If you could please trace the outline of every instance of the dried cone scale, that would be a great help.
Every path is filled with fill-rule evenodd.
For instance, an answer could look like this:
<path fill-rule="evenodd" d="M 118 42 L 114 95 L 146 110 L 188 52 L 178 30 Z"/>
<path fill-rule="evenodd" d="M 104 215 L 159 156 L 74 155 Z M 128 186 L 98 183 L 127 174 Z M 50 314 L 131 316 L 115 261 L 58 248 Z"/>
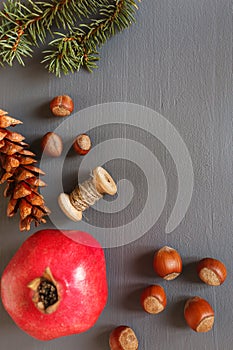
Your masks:
<path fill-rule="evenodd" d="M 11 217 L 15 215 L 18 210 L 20 214 L 20 223 L 19 225 L 20 231 L 30 230 L 30 226 L 33 221 L 37 227 L 40 223 L 45 223 L 46 221 L 45 217 L 50 213 L 48 208 L 45 205 L 43 196 L 39 194 L 38 189 L 46 185 L 39 177 L 41 175 L 45 175 L 43 171 L 33 164 L 37 162 L 34 158 L 35 154 L 28 150 L 28 145 L 24 141 L 24 137 L 20 134 L 6 129 L 6 128 L 20 124 L 22 124 L 22 122 L 9 116 L 6 111 L 0 110 L 0 184 L 7 183 L 4 193 L 4 196 L 10 198 L 7 210 L 7 216 Z"/>

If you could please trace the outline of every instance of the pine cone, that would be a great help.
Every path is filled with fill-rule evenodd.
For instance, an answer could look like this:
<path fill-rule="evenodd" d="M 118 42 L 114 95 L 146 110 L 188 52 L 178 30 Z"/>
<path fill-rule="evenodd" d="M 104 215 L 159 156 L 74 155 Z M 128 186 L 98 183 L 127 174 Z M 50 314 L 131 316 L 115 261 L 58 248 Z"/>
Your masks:
<path fill-rule="evenodd" d="M 7 183 L 4 193 L 4 196 L 10 198 L 7 210 L 7 216 L 10 217 L 14 216 L 19 209 L 20 216 L 20 223 L 19 225 L 20 231 L 30 230 L 31 223 L 34 222 L 36 227 L 41 223 L 45 223 L 46 221 L 45 216 L 49 215 L 50 211 L 45 205 L 43 196 L 38 193 L 38 188 L 47 185 L 38 177 L 45 174 L 42 170 L 35 166 L 36 160 L 34 159 L 35 154 L 28 150 L 29 145 L 24 142 L 24 138 L 21 134 L 7 130 L 6 128 L 20 124 L 22 124 L 22 122 L 9 116 L 8 113 L 0 109 L 0 184 Z"/>

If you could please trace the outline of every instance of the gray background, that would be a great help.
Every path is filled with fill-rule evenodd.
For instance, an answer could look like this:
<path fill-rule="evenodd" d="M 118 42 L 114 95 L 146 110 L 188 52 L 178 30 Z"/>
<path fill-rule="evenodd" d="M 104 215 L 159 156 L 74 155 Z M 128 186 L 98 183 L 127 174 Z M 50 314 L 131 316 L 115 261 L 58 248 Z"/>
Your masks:
<path fill-rule="evenodd" d="M 169 185 L 166 205 L 160 218 L 150 231 L 141 238 L 126 246 L 105 250 L 107 262 L 109 289 L 108 304 L 94 328 L 84 334 L 71 336 L 48 342 L 37 341 L 19 330 L 1 306 L 0 315 L 0 349 L 16 350 L 21 347 L 25 350 L 80 349 L 108 349 L 108 335 L 116 325 L 127 324 L 133 327 L 138 336 L 141 349 L 149 350 L 186 349 L 232 349 L 233 336 L 232 331 L 232 234 L 232 114 L 233 107 L 232 88 L 232 2 L 228 0 L 149 0 L 141 3 L 136 25 L 109 41 L 101 50 L 101 59 L 98 70 L 91 75 L 83 71 L 60 79 L 48 74 L 39 63 L 41 56 L 39 49 L 34 59 L 28 60 L 26 68 L 16 66 L 0 70 L 0 107 L 25 123 L 16 129 L 23 133 L 40 158 L 39 141 L 43 134 L 56 128 L 62 120 L 51 117 L 48 107 L 49 102 L 55 95 L 67 93 L 74 98 L 76 111 L 100 103 L 116 101 L 134 102 L 151 108 L 162 114 L 178 129 L 190 152 L 194 166 L 195 182 L 192 200 L 184 220 L 172 234 L 166 235 L 164 231 L 177 189 L 177 181 L 174 166 L 165 149 L 160 143 L 153 140 L 156 153 L 162 164 Z M 206 334 L 196 334 L 186 326 L 183 317 L 184 300 L 193 295 L 199 295 L 207 299 L 214 307 L 216 314 L 214 329 Z M 152 271 L 153 251 L 166 244 L 177 248 L 183 257 L 184 271 L 180 278 L 170 283 L 159 280 Z M 0 269 L 1 273 L 16 250 L 29 234 L 18 232 L 18 218 L 8 219 L 5 214 L 7 202 L 1 195 L 0 208 L 1 215 L 0 230 Z M 212 256 L 224 261 L 228 269 L 228 279 L 222 287 L 209 287 L 199 282 L 195 272 L 195 262 L 205 256 Z M 139 306 L 140 293 L 144 287 L 153 283 L 161 283 L 167 291 L 168 306 L 161 315 L 151 316 L 144 313 Z M 147 185 L 142 173 L 130 171 L 132 164 L 119 159 L 115 178 L 128 178 L 132 183 L 140 179 L 142 186 Z M 75 182 L 72 154 L 64 171 L 64 188 L 72 189 Z M 92 136 L 96 145 L 105 136 L 97 129 Z M 128 131 L 137 140 L 146 136 L 133 128 Z M 132 212 L 137 216 L 140 199 L 133 201 Z M 102 221 L 109 225 L 108 218 L 103 214 Z M 50 222 L 42 228 L 53 226 Z M 138 193 L 144 189 L 136 187 Z M 104 132 L 112 132 L 106 128 Z M 114 161 L 108 167 L 114 166 Z"/>

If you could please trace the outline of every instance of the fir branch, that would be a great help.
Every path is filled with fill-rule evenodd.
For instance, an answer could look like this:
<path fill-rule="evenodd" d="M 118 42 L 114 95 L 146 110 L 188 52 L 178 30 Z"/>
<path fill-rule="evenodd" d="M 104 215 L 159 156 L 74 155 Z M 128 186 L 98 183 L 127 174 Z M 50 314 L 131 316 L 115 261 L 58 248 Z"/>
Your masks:
<path fill-rule="evenodd" d="M 24 4 L 19 1 L 7 0 L 4 4 L 4 10 L 0 12 L 0 15 L 2 19 L 0 42 L 1 54 L 0 52 L 1 61 L 12 65 L 14 60 L 17 59 L 19 63 L 24 65 L 22 57 L 31 57 L 32 50 L 32 46 L 38 45 L 38 41 L 44 43 L 48 33 L 51 33 L 51 28 L 54 23 L 59 28 L 71 28 L 75 24 L 77 17 L 82 18 L 85 16 L 89 16 L 93 11 L 97 11 L 98 5 L 106 2 L 108 0 L 103 0 L 99 1 L 95 0 L 81 0 L 78 2 L 75 0 L 53 0 L 49 3 L 44 1 L 36 2 L 29 0 Z"/>
<path fill-rule="evenodd" d="M 108 39 L 116 33 L 116 30 L 121 31 L 130 26 L 135 20 L 134 14 L 136 9 L 138 8 L 134 0 L 116 0 L 115 5 L 101 6 L 99 13 L 102 19 L 93 19 L 90 24 L 81 24 L 67 35 L 56 33 L 59 36 L 49 44 L 54 48 L 43 52 L 47 54 L 42 62 L 46 64 L 46 69 L 60 77 L 62 72 L 66 75 L 70 70 L 71 72 L 78 71 L 83 66 L 92 72 L 93 69 L 97 68 L 95 61 L 99 60 L 99 55 L 98 48 L 102 46 Z"/>
<path fill-rule="evenodd" d="M 7 0 L 3 3 L 3 9 L 0 13 L 0 65 L 6 63 L 12 66 L 15 60 L 24 65 L 24 57 L 32 57 L 33 47 L 39 45 L 39 41 L 44 44 L 49 33 L 56 37 L 49 44 L 53 49 L 45 51 L 46 55 L 43 61 L 50 72 L 52 72 L 59 76 L 63 73 L 73 72 L 78 70 L 84 66 L 91 71 L 97 67 L 95 61 L 99 59 L 99 54 L 97 49 L 105 43 L 111 36 L 115 34 L 116 30 L 121 31 L 135 21 L 134 14 L 137 6 L 134 0 L 113 0 L 91 0 L 50 0 L 50 2 L 42 1 L 33 2 L 32 0 L 21 1 Z M 54 24 L 59 29 L 68 29 L 69 33 L 65 34 L 58 32 L 52 33 L 51 29 Z M 77 18 L 80 20 L 89 19 L 89 24 L 82 23 L 75 28 Z M 90 19 L 95 14 L 96 16 L 98 12 L 99 19 Z"/>

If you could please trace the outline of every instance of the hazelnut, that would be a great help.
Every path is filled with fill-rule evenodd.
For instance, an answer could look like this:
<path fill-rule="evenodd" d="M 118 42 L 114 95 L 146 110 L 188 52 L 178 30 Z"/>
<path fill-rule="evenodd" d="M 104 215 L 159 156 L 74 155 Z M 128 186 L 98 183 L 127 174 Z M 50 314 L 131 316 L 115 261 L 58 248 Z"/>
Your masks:
<path fill-rule="evenodd" d="M 227 270 L 224 264 L 220 261 L 216 259 L 210 258 L 205 258 L 201 260 L 200 260 L 198 264 L 197 269 L 198 275 L 201 280 L 208 285 L 217 286 L 221 285 L 225 280 L 227 276 Z"/>
<path fill-rule="evenodd" d="M 190 328 L 197 332 L 207 332 L 212 329 L 214 322 L 214 311 L 211 306 L 206 300 L 201 298 L 197 296 L 195 296 L 187 301 L 184 308 L 184 316 L 186 321 Z"/>
<path fill-rule="evenodd" d="M 50 109 L 52 113 L 56 116 L 62 117 L 69 116 L 73 111 L 74 107 L 73 100 L 67 95 L 64 95 L 60 96 L 56 96 L 50 103 Z"/>
<path fill-rule="evenodd" d="M 63 149 L 63 145 L 61 137 L 55 133 L 51 132 L 49 132 L 43 136 L 41 143 L 41 148 L 45 155 L 46 154 L 48 156 L 55 157 L 59 157 L 61 154 Z"/>
<path fill-rule="evenodd" d="M 164 247 L 157 251 L 154 256 L 153 265 L 154 270 L 158 275 L 166 280 L 172 280 L 179 276 L 182 271 L 182 261 L 180 256 L 178 252 L 174 249 L 170 247 L 166 246 L 164 246 Z"/>
<path fill-rule="evenodd" d="M 73 144 L 73 149 L 74 147 L 75 152 L 81 155 L 85 155 L 86 154 L 90 151 L 91 147 L 91 141 L 89 136 L 85 134 L 82 134 L 78 135 Z"/>
<path fill-rule="evenodd" d="M 123 325 L 116 328 L 112 331 L 110 335 L 109 340 L 110 349 L 113 350 L 138 350 L 138 341 L 136 336 L 134 332 L 130 327 Z"/>
<path fill-rule="evenodd" d="M 153 285 L 144 289 L 143 293 L 141 295 L 141 304 L 142 306 L 145 311 L 151 314 L 157 314 L 161 312 L 165 309 L 167 302 L 167 300 L 166 295 L 164 290 L 161 286 L 157 285 Z"/>

